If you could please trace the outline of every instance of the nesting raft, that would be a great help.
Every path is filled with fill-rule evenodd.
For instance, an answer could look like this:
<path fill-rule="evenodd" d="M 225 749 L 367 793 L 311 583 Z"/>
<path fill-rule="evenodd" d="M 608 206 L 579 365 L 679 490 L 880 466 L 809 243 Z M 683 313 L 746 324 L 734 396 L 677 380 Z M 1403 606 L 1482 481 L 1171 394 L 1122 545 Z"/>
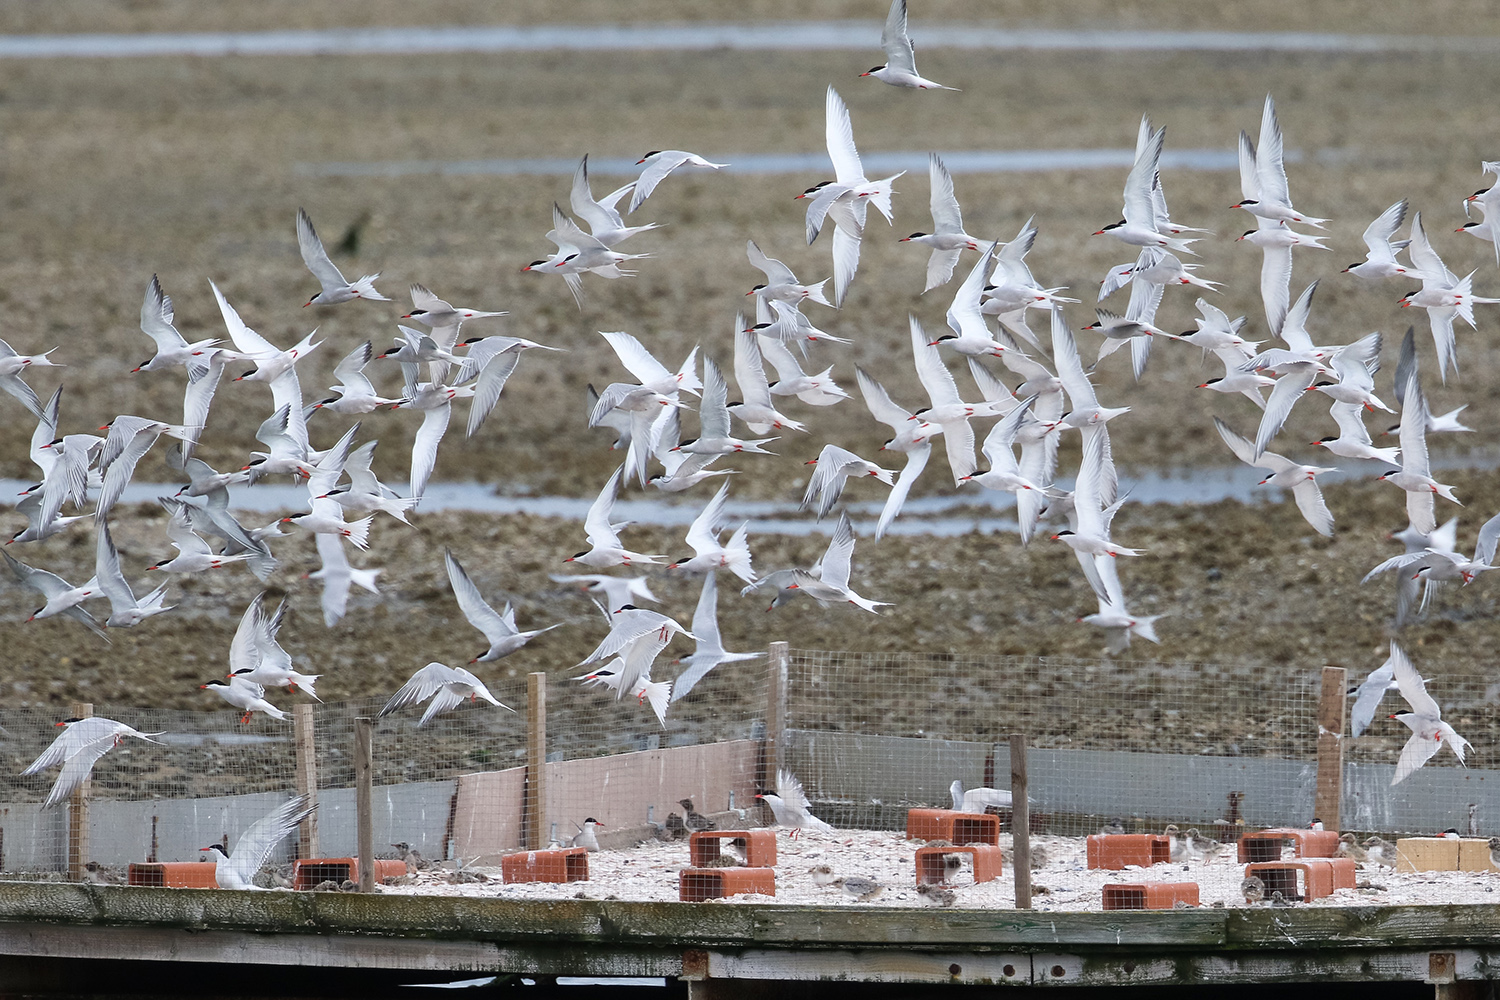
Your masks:
<path fill-rule="evenodd" d="M 62 969 L 87 967 L 87 960 L 114 960 L 147 984 L 177 963 L 384 970 L 388 984 L 409 971 L 417 982 L 441 973 L 674 977 L 694 983 L 693 995 L 731 996 L 748 981 L 839 980 L 920 984 L 1115 985 L 1365 981 L 1470 982 L 1500 975 L 1500 905 L 1458 905 L 1087 913 L 704 904 L 577 900 L 539 902 L 451 897 L 170 889 L 47 883 L 0 883 L 0 968 L 36 968 L 43 959 Z"/>

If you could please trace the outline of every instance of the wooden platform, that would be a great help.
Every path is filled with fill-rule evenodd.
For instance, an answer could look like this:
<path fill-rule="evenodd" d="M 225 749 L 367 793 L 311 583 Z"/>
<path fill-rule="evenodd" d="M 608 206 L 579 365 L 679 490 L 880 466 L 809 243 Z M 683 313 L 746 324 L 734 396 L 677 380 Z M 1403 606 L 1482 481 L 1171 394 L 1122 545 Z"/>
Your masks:
<path fill-rule="evenodd" d="M 1500 977 L 1500 906 L 1206 909 L 1180 911 L 1084 913 L 620 902 L 580 900 L 536 902 L 448 897 L 137 888 L 51 883 L 0 883 L 0 962 L 110 960 L 147 971 L 170 963 L 210 963 L 220 966 L 337 967 L 394 970 L 390 981 L 432 981 L 448 974 L 516 973 L 543 976 L 662 976 L 690 981 L 694 996 L 733 996 L 759 981 L 836 980 L 907 984 L 1142 985 L 1358 981 L 1456 982 L 1438 994 L 1459 996 L 1462 983 Z"/>

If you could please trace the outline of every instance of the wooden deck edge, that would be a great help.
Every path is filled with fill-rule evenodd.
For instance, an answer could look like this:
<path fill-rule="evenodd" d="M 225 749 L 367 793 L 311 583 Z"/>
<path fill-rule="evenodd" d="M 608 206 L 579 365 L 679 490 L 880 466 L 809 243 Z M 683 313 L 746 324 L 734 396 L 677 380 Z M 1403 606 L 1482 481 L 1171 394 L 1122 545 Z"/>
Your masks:
<path fill-rule="evenodd" d="M 528 901 L 471 897 L 132 888 L 83 884 L 0 882 L 0 926 L 18 923 L 295 933 L 417 939 L 620 943 L 669 948 L 881 948 L 897 942 L 905 948 L 990 950 L 1056 948 L 1103 950 L 1144 945 L 1190 949 L 1318 950 L 1324 948 L 1486 946 L 1500 923 L 1500 905 L 1317 907 L 1141 912 L 1071 913 L 1001 910 L 921 910 L 881 907 L 822 907 L 721 903 L 699 904 L 580 900 Z"/>

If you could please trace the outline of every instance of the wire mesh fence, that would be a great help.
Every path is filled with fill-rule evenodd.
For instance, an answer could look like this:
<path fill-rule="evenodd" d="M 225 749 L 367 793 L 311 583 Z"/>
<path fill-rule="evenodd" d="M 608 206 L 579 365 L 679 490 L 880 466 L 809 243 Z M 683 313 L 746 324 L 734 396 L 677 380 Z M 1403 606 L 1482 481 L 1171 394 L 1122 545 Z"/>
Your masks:
<path fill-rule="evenodd" d="M 373 745 L 374 820 L 378 855 L 402 841 L 435 858 L 484 858 L 574 837 L 592 817 L 606 847 L 673 832 L 688 807 L 735 827 L 766 822 L 753 796 L 772 785 L 777 764 L 799 775 L 818 814 L 840 826 L 900 829 L 911 806 L 952 806 L 952 788 L 1009 787 L 1009 734 L 1028 736 L 1032 828 L 1053 834 L 1090 834 L 1117 817 L 1128 830 L 1157 830 L 1170 822 L 1220 831 L 1309 822 L 1317 793 L 1321 668 L 1269 669 L 1213 664 L 791 650 L 785 656 L 714 671 L 659 721 L 648 704 L 557 675 L 541 690 L 520 679 L 490 686 L 507 711 L 478 701 L 419 725 L 421 709 L 399 711 L 375 721 Z M 96 762 L 87 801 L 41 808 L 58 771 L 20 776 L 57 734 L 61 712 L 0 708 L 0 869 L 8 873 L 62 870 L 75 860 L 81 830 L 90 856 L 104 863 L 195 860 L 207 843 L 230 843 L 250 824 L 298 790 L 318 798 L 317 826 L 287 847 L 306 856 L 341 857 L 356 853 L 354 720 L 378 715 L 384 699 L 372 697 L 346 703 L 305 705 L 285 722 L 257 714 L 244 724 L 236 712 L 179 712 L 99 705 L 93 711 L 159 737 L 160 746 L 127 738 Z M 1382 833 L 1433 833 L 1449 826 L 1489 834 L 1500 826 L 1500 773 L 1495 768 L 1497 683 L 1481 676 L 1440 676 L 1428 685 L 1454 726 L 1474 743 L 1467 770 L 1443 753 L 1397 786 L 1389 784 L 1408 730 L 1385 716 L 1404 708 L 1394 693 L 1367 735 L 1343 739 L 1343 828 Z"/>

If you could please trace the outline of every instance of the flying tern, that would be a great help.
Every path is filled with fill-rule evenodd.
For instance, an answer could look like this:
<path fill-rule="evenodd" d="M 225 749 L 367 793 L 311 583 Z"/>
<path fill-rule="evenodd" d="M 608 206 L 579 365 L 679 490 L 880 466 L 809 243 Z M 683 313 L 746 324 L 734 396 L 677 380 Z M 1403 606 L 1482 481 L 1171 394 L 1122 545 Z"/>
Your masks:
<path fill-rule="evenodd" d="M 48 809 L 64 801 L 87 780 L 94 764 L 126 737 L 133 737 L 149 743 L 161 745 L 154 737 L 163 736 L 162 732 L 142 733 L 127 725 L 107 718 L 106 717 L 71 718 L 57 724 L 64 729 L 37 758 L 21 772 L 21 776 L 29 776 L 61 764 L 61 770 L 42 805 L 42 809 Z"/>
<path fill-rule="evenodd" d="M 654 150 L 645 154 L 635 165 L 645 167 L 636 181 L 628 212 L 633 213 L 654 191 L 661 181 L 677 169 L 687 166 L 718 170 L 730 166 L 726 163 L 715 163 L 695 154 L 680 150 Z"/>
<path fill-rule="evenodd" d="M 1408 727 L 1413 733 L 1402 749 L 1391 784 L 1396 785 L 1409 776 L 1434 756 L 1445 742 L 1463 765 L 1466 748 L 1472 746 L 1441 718 L 1441 710 L 1434 698 L 1426 691 L 1425 682 L 1402 649 L 1392 641 L 1391 656 L 1394 661 L 1394 679 L 1412 711 L 1389 716 Z"/>
<path fill-rule="evenodd" d="M 767 654 L 763 652 L 747 653 L 735 653 L 726 651 L 723 646 L 718 623 L 718 605 L 717 574 L 708 573 L 705 578 L 693 619 L 692 628 L 697 647 L 693 653 L 673 661 L 685 668 L 677 677 L 673 686 L 671 701 L 681 700 L 711 671 L 723 664 L 758 658 Z"/>
<path fill-rule="evenodd" d="M 881 37 L 881 45 L 888 62 L 859 75 L 863 77 L 873 77 L 889 85 L 913 89 L 927 89 L 958 90 L 923 78 L 916 71 L 913 45 L 908 34 L 907 23 L 907 0 L 893 0 Z"/>
<path fill-rule="evenodd" d="M 303 306 L 336 304 L 358 298 L 379 301 L 391 301 L 374 288 L 373 282 L 380 277 L 380 272 L 363 276 L 356 281 L 350 283 L 331 261 L 305 210 L 299 207 L 296 218 L 296 225 L 299 248 L 304 264 L 318 280 L 322 288 Z"/>
<path fill-rule="evenodd" d="M 813 284 L 801 284 L 792 270 L 779 260 L 767 256 L 753 240 L 747 240 L 747 254 L 750 264 L 765 274 L 766 281 L 754 287 L 747 295 L 754 295 L 765 300 L 780 300 L 795 304 L 807 299 L 833 308 L 833 304 L 826 299 L 823 289 L 829 278 Z"/>
<path fill-rule="evenodd" d="M 485 602 L 479 590 L 450 551 L 445 553 L 445 564 L 452 589 L 461 611 L 470 624 L 484 634 L 489 647 L 469 662 L 473 663 L 499 660 L 519 650 L 533 638 L 560 625 L 552 625 L 540 629 L 522 632 L 517 628 L 514 609 L 508 602 L 503 612 L 497 612 Z"/>
<path fill-rule="evenodd" d="M 390 698 L 377 717 L 382 717 L 400 709 L 431 699 L 417 726 L 423 727 L 435 716 L 457 709 L 466 701 L 472 702 L 482 700 L 508 711 L 514 711 L 494 698 L 480 678 L 462 667 L 454 668 L 438 662 L 431 662 L 419 670 Z"/>
<path fill-rule="evenodd" d="M 930 209 L 933 220 L 933 233 L 914 232 L 899 242 L 916 242 L 932 250 L 927 264 L 925 292 L 946 283 L 951 277 L 961 254 L 964 249 L 977 251 L 981 250 L 981 241 L 965 232 L 960 206 L 957 200 L 951 175 L 940 157 L 929 153 Z M 903 21 L 905 0 L 895 0 L 901 5 Z"/>
<path fill-rule="evenodd" d="M 1258 150 L 1243 130 L 1240 135 L 1239 160 L 1242 200 L 1232 207 L 1243 208 L 1259 220 L 1274 224 L 1295 222 L 1322 229 L 1329 220 L 1310 217 L 1299 212 L 1291 205 L 1288 182 L 1284 166 L 1283 139 L 1272 96 L 1268 94 L 1263 106 Z"/>

